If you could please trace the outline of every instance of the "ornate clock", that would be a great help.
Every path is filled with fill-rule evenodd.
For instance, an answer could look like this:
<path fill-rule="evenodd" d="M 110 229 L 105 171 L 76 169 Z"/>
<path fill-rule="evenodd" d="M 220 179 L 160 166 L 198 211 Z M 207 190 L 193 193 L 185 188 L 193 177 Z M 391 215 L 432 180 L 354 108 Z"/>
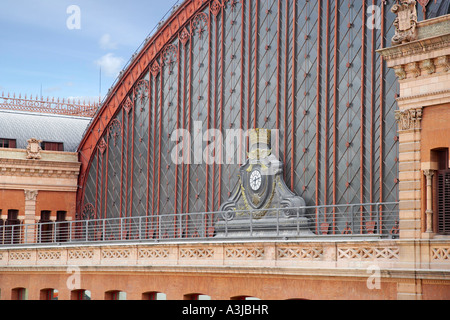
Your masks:
<path fill-rule="evenodd" d="M 220 206 L 222 214 L 215 226 L 219 234 L 225 227 L 227 236 L 233 230 L 240 235 L 247 234 L 244 230 L 248 227 L 241 222 L 248 217 L 252 224 L 252 235 L 260 227 L 264 235 L 280 231 L 280 225 L 275 225 L 282 223 L 284 228 L 290 226 L 298 231 L 299 220 L 303 230 L 309 229 L 308 219 L 304 217 L 305 209 L 305 203 L 304 199 L 294 194 L 287 186 L 283 178 L 282 163 L 272 154 L 271 145 L 271 131 L 264 129 L 253 129 L 249 135 L 250 141 L 248 157 L 245 163 L 239 170 L 239 184 L 232 197 Z M 233 223 L 237 224 L 234 230 Z"/>
<path fill-rule="evenodd" d="M 252 171 L 250 176 L 249 181 L 250 186 L 253 191 L 257 191 L 261 188 L 262 180 L 262 176 L 260 171 L 256 169 Z"/>

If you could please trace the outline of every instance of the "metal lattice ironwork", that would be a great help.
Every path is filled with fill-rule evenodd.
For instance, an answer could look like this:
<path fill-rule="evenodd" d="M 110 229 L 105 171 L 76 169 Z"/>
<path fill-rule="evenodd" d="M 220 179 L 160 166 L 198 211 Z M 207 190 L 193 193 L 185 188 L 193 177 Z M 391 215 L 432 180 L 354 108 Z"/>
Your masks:
<path fill-rule="evenodd" d="M 256 128 L 279 129 L 279 156 L 284 165 L 284 175 L 287 185 L 306 200 L 308 206 L 356 203 L 398 202 L 398 141 L 394 111 L 397 106 L 395 99 L 398 89 L 393 71 L 387 68 L 375 51 L 384 46 L 393 33 L 392 23 L 395 17 L 381 0 L 372 2 L 381 9 L 379 28 L 369 28 L 367 21 L 371 18 L 367 1 L 345 0 L 288 0 L 218 1 L 195 2 L 196 10 L 180 13 L 183 23 L 172 29 L 168 35 L 149 42 L 155 59 L 141 58 L 140 73 L 133 73 L 124 80 L 112 113 L 105 120 L 108 128 L 99 140 L 104 140 L 104 145 L 98 143 L 82 175 L 78 207 L 93 204 L 97 218 L 147 217 L 146 223 L 155 224 L 165 215 L 192 212 L 215 212 L 237 186 L 239 164 L 229 164 L 224 156 L 222 163 L 208 164 L 203 163 L 173 164 L 172 153 L 189 152 L 192 161 L 198 155 L 197 150 L 178 150 L 179 137 L 174 135 L 175 129 L 187 129 L 195 140 L 208 129 L 218 129 L 225 137 L 227 129 L 247 129 Z M 330 223 L 329 234 L 337 234 L 349 222 L 334 213 L 316 213 L 321 215 L 316 226 L 318 232 L 321 223 Z M 174 216 L 168 223 L 182 222 L 181 232 L 188 233 L 195 220 Z M 382 212 L 374 219 L 390 221 L 389 230 L 395 228 L 396 221 Z M 362 226 L 352 229 L 352 233 L 363 233 Z M 212 218 L 202 222 L 207 227 L 211 226 Z M 175 226 L 167 235 L 181 231 Z M 211 137 L 201 143 L 203 150 Z M 80 150 L 90 150 L 86 145 Z"/>

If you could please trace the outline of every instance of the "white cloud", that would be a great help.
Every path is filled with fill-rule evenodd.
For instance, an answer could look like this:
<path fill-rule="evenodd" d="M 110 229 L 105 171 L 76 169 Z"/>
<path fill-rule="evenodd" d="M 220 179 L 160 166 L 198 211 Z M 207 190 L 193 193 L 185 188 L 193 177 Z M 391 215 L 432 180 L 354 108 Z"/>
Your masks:
<path fill-rule="evenodd" d="M 58 91 L 60 91 L 63 89 L 59 86 L 52 86 L 54 87 L 49 87 L 44 89 L 45 92 L 50 94 Z"/>
<path fill-rule="evenodd" d="M 125 61 L 124 59 L 120 57 L 116 57 L 113 53 L 109 53 L 94 62 L 101 67 L 103 73 L 108 76 L 111 77 L 116 77 L 124 65 Z"/>
<path fill-rule="evenodd" d="M 118 44 L 117 43 L 112 41 L 111 36 L 110 34 L 104 34 L 100 39 L 99 44 L 101 49 L 108 50 L 114 50 L 118 48 Z"/>

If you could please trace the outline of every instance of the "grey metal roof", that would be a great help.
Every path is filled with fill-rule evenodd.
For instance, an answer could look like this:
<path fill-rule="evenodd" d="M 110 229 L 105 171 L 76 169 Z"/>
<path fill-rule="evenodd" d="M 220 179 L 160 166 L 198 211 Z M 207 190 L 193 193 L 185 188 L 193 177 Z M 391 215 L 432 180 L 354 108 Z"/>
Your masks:
<path fill-rule="evenodd" d="M 0 110 L 0 138 L 16 140 L 16 147 L 19 149 L 25 149 L 27 146 L 27 139 L 34 138 L 48 142 L 64 142 L 64 151 L 71 152 L 76 152 L 79 144 L 81 141 L 84 133 L 91 120 L 90 118 L 36 113 L 2 110 Z"/>

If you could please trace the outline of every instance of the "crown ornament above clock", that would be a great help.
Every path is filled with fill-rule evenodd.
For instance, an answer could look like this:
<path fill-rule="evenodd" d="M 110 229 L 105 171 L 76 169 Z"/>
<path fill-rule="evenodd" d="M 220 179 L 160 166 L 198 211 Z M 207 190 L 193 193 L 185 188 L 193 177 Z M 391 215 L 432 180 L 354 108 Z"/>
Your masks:
<path fill-rule="evenodd" d="M 310 234 L 309 221 L 305 216 L 305 200 L 291 191 L 287 186 L 283 177 L 283 165 L 272 152 L 271 145 L 271 131 L 267 129 L 254 129 L 249 131 L 249 150 L 246 161 L 239 169 L 238 180 L 238 186 L 229 199 L 220 208 L 221 214 L 215 227 L 217 236 L 235 236 L 239 237 L 252 236 L 290 236 Z"/>

